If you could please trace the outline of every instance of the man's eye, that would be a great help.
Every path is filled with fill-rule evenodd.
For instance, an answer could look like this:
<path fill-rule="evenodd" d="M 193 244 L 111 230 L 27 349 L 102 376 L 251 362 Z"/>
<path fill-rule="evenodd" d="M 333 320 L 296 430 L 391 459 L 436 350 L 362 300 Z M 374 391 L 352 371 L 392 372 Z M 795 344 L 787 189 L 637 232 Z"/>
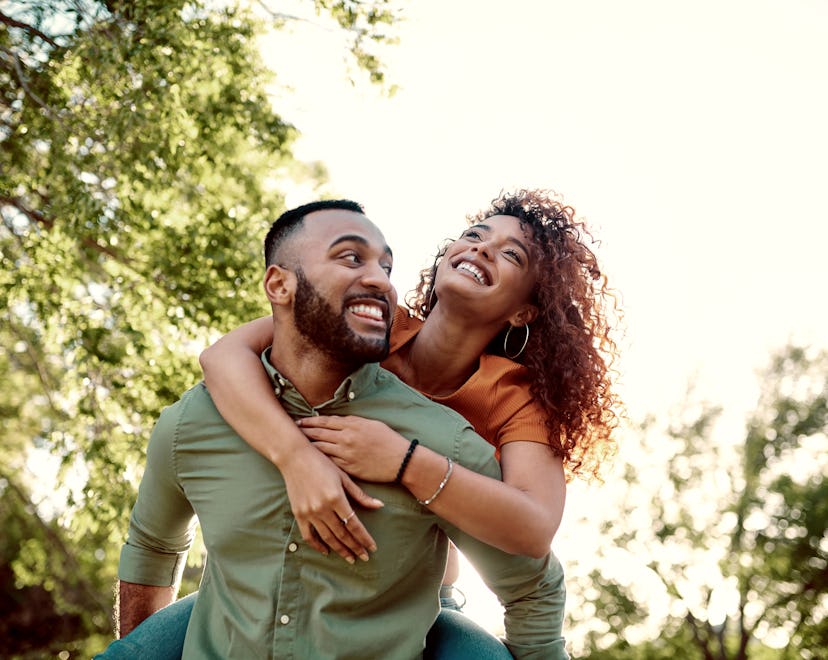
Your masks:
<path fill-rule="evenodd" d="M 386 274 L 390 275 L 392 272 L 392 265 L 390 264 L 384 264 L 381 266 L 386 273 Z"/>
<path fill-rule="evenodd" d="M 357 264 L 361 263 L 360 256 L 355 253 L 347 253 L 342 255 L 342 259 L 352 264 Z"/>

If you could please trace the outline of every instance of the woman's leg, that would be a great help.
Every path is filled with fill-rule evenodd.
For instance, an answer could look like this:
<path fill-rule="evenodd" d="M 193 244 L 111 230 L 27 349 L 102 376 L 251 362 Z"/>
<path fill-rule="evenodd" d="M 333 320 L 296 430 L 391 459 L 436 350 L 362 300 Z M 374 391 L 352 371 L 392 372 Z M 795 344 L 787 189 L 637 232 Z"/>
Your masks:
<path fill-rule="evenodd" d="M 197 591 L 160 610 L 146 619 L 126 636 L 111 643 L 104 652 L 95 656 L 94 660 L 135 660 L 151 658 L 155 660 L 180 660 L 182 653 L 186 631 L 197 593 Z"/>
<path fill-rule="evenodd" d="M 499 640 L 459 611 L 443 608 L 427 636 L 424 660 L 512 660 L 512 656 L 504 644 Z"/>

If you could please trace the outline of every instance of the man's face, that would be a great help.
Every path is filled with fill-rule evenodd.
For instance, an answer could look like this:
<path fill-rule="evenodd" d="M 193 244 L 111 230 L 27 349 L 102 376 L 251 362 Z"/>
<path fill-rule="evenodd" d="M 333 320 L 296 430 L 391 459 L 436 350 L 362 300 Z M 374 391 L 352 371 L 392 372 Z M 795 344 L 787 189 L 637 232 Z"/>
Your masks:
<path fill-rule="evenodd" d="M 348 323 L 348 299 L 337 308 L 316 289 L 306 277 L 302 269 L 298 267 L 295 272 L 297 283 L 294 302 L 294 324 L 301 335 L 316 348 L 337 359 L 348 356 L 348 360 L 358 364 L 380 361 L 388 355 L 390 326 L 387 326 L 383 337 L 375 334 L 368 335 L 357 333 Z M 382 302 L 387 305 L 387 299 L 381 298 Z"/>
<path fill-rule="evenodd" d="M 295 327 L 308 342 L 334 359 L 358 365 L 384 359 L 388 353 L 390 326 L 396 301 L 396 293 L 389 279 L 392 262 L 391 252 L 379 230 L 361 214 L 340 210 L 327 210 L 311 213 L 305 218 L 303 227 L 295 245 L 295 268 L 296 286 L 293 309 Z"/>

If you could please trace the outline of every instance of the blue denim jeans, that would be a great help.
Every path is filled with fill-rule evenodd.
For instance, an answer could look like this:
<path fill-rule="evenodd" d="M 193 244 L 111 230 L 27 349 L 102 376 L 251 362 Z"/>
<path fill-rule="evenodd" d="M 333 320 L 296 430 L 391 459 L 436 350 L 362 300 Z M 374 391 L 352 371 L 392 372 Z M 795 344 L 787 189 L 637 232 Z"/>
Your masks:
<path fill-rule="evenodd" d="M 111 643 L 105 651 L 95 656 L 93 660 L 135 660 L 152 658 L 154 660 L 181 660 L 186 631 L 197 594 L 197 591 L 160 610 L 146 619 L 126 636 Z"/>
<path fill-rule="evenodd" d="M 194 593 L 153 614 L 122 639 L 113 641 L 105 651 L 95 656 L 94 660 L 139 660 L 149 658 L 156 660 L 180 660 L 182 653 L 185 635 L 196 596 Z M 511 660 L 512 656 L 502 642 L 461 613 L 454 597 L 443 590 L 440 597 L 443 608 L 427 636 L 424 660 Z"/>

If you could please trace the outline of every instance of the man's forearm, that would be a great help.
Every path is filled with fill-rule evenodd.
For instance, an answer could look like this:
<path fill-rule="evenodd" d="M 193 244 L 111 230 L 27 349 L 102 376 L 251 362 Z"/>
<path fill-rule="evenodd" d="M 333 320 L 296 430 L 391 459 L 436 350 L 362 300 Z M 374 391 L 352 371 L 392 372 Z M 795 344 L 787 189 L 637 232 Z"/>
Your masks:
<path fill-rule="evenodd" d="M 178 585 L 163 587 L 137 584 L 128 582 L 120 581 L 119 586 L 118 600 L 116 604 L 116 623 L 119 638 L 126 636 L 145 619 L 155 612 L 172 603 L 175 599 L 178 589 Z"/>

